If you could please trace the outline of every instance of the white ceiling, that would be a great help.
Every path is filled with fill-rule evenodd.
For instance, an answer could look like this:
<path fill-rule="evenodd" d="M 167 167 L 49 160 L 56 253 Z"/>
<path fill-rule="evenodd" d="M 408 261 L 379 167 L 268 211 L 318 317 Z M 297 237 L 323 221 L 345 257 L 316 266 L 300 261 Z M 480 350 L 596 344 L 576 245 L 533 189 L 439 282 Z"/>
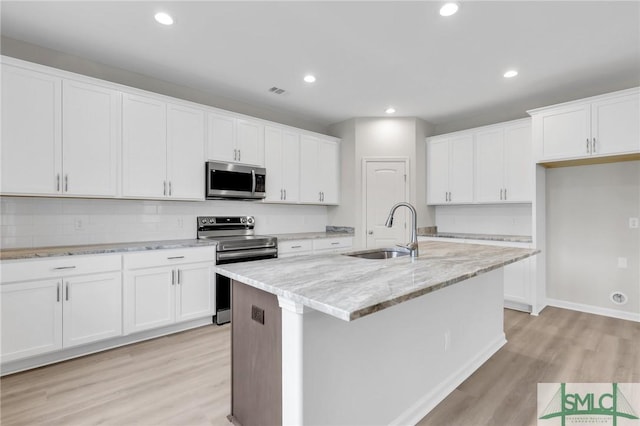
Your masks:
<path fill-rule="evenodd" d="M 505 1 L 491 2 L 464 0 L 458 13 L 446 19 L 437 13 L 441 2 L 351 1 L 296 2 L 246 1 L 114 2 L 2 1 L 2 35 L 251 104 L 301 116 L 326 125 L 354 117 L 383 116 L 388 104 L 397 107 L 397 116 L 416 116 L 435 124 L 460 122 L 481 116 L 485 119 L 522 116 L 526 109 L 640 85 L 640 2 L 590 1 Z M 167 11 L 176 19 L 172 27 L 159 26 L 153 18 L 155 11 Z M 513 67 L 521 73 L 515 79 L 503 79 L 502 74 Z M 313 85 L 302 82 L 302 76 L 309 71 L 318 77 Z M 267 92 L 274 85 L 288 92 L 279 96 Z"/>

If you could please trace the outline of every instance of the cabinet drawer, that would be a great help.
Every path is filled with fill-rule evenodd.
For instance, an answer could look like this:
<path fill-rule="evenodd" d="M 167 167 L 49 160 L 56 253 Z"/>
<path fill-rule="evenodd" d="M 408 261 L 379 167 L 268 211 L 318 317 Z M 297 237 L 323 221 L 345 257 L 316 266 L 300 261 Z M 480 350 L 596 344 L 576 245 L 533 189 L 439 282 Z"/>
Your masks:
<path fill-rule="evenodd" d="M 215 261 L 215 255 L 216 249 L 214 245 L 209 247 L 205 247 L 178 249 L 155 250 L 137 253 L 127 254 L 123 256 L 123 268 L 127 270 L 134 269 L 163 266 L 169 266 L 175 264 L 191 263 L 198 262 Z"/>
<path fill-rule="evenodd" d="M 313 240 L 289 240 L 291 241 L 278 242 L 278 250 L 279 254 L 289 254 L 302 253 L 309 252 L 313 250 Z"/>
<path fill-rule="evenodd" d="M 32 280 L 36 280 L 55 277 L 61 277 L 115 271 L 120 271 L 122 263 L 122 255 L 107 254 L 109 255 L 75 256 L 63 256 L 47 259 L 22 260 L 2 262 L 2 283 Z"/>
<path fill-rule="evenodd" d="M 314 250 L 323 250 L 344 248 L 352 246 L 352 241 L 353 241 L 352 237 L 341 237 L 339 238 L 334 238 L 318 239 L 313 241 Z"/>

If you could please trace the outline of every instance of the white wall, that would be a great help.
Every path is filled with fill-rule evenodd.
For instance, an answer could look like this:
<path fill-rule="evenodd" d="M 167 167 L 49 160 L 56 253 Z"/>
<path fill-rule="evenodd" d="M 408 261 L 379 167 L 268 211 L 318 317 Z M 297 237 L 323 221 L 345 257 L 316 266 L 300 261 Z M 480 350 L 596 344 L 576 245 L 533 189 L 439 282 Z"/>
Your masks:
<path fill-rule="evenodd" d="M 0 249 L 16 248 L 143 241 L 196 238 L 196 215 L 254 215 L 256 219 L 256 234 L 303 232 L 324 232 L 327 221 L 326 206 L 302 206 L 272 205 L 255 202 L 213 200 L 200 202 L 121 200 L 19 197 L 0 197 Z"/>
<path fill-rule="evenodd" d="M 329 131 L 342 139 L 342 164 L 341 205 L 329 209 L 329 224 L 355 227 L 355 244 L 364 245 L 363 203 L 362 162 L 364 158 L 383 157 L 409 158 L 410 176 L 409 182 L 410 190 L 409 202 L 416 206 L 418 214 L 418 226 L 429 226 L 434 224 L 433 209 L 426 206 L 426 158 L 424 152 L 424 138 L 430 134 L 431 126 L 423 121 L 412 117 L 390 118 L 357 118 L 333 125 Z"/>
<path fill-rule="evenodd" d="M 640 161 L 550 169 L 546 170 L 547 234 L 547 296 L 553 299 L 603 308 L 640 313 L 640 229 L 629 229 L 628 218 L 640 216 Z M 624 292 L 629 298 L 627 305 L 617 306 L 609 300 L 610 293 L 617 290 Z M 627 258 L 628 268 L 618 268 L 618 257 Z"/>

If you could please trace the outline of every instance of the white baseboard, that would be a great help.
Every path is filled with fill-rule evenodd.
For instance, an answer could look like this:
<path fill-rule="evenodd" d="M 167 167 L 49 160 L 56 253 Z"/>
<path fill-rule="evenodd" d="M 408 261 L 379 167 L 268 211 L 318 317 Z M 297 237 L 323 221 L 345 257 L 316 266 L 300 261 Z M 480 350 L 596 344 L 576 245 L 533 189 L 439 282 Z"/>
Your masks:
<path fill-rule="evenodd" d="M 606 308 L 590 305 L 575 303 L 556 299 L 546 298 L 547 306 L 550 306 L 599 315 L 636 322 L 640 322 L 640 313 L 635 313 Z"/>
<path fill-rule="evenodd" d="M 505 299 L 504 302 L 504 307 L 508 309 L 517 310 L 522 312 L 531 313 L 532 313 L 532 309 L 531 305 L 525 303 L 513 301 Z"/>
<path fill-rule="evenodd" d="M 438 387 L 426 394 L 412 406 L 389 424 L 393 425 L 415 425 L 441 402 L 462 383 L 468 378 L 490 358 L 503 346 L 507 343 L 504 333 L 502 333 L 474 358 L 461 367 L 448 378 L 441 383 Z"/>

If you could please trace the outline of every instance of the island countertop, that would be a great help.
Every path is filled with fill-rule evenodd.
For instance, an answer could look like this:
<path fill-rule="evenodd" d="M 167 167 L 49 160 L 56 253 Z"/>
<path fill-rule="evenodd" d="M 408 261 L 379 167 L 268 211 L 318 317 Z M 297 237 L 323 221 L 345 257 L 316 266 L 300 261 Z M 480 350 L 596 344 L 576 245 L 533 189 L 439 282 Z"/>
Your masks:
<path fill-rule="evenodd" d="M 406 256 L 382 260 L 363 259 L 339 254 L 327 254 L 304 256 L 222 265 L 216 266 L 216 272 L 243 283 L 346 321 L 351 321 L 417 297 L 537 254 L 540 250 L 507 247 L 451 243 L 436 241 L 426 241 L 419 244 L 420 255 L 416 260 Z"/>

